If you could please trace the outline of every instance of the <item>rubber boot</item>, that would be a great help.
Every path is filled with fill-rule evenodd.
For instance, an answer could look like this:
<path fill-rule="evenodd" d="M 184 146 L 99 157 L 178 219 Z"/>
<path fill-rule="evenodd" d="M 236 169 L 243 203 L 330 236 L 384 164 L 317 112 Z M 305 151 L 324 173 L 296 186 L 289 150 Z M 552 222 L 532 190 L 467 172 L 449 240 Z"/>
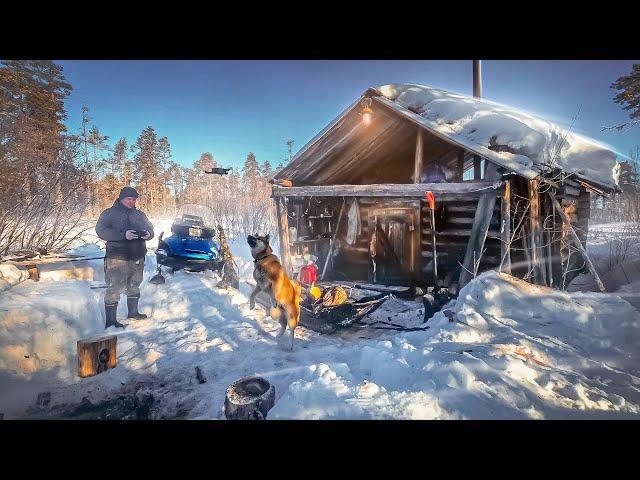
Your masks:
<path fill-rule="evenodd" d="M 127 297 L 128 318 L 137 319 L 143 319 L 147 318 L 147 315 L 142 313 L 138 312 L 138 307 L 139 297 Z"/>
<path fill-rule="evenodd" d="M 111 326 L 115 326 L 117 328 L 124 328 L 126 326 L 116 320 L 116 315 L 118 303 L 111 305 L 105 304 L 105 316 L 106 320 L 105 325 L 105 330 Z"/>

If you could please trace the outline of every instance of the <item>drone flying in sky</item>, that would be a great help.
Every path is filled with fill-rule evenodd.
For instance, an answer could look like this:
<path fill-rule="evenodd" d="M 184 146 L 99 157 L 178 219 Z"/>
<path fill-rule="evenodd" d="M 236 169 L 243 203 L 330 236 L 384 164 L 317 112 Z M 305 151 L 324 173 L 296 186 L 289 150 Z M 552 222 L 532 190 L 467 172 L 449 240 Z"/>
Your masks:
<path fill-rule="evenodd" d="M 232 170 L 232 167 L 228 168 L 213 167 L 211 170 L 204 170 L 204 173 L 209 174 L 213 174 L 224 175 L 228 174 L 229 171 Z"/>

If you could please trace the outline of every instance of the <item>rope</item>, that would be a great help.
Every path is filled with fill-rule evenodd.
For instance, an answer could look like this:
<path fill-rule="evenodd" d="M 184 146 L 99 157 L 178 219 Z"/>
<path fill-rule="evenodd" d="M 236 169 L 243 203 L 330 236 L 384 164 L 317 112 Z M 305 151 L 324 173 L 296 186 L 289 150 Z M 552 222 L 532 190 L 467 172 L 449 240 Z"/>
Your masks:
<path fill-rule="evenodd" d="M 430 329 L 430 326 L 422 327 L 406 327 L 398 324 L 390 323 L 379 321 L 375 321 L 366 325 L 372 325 L 378 323 L 384 325 L 391 325 L 391 327 L 371 327 L 377 329 L 389 330 L 406 331 L 421 331 L 425 330 Z"/>

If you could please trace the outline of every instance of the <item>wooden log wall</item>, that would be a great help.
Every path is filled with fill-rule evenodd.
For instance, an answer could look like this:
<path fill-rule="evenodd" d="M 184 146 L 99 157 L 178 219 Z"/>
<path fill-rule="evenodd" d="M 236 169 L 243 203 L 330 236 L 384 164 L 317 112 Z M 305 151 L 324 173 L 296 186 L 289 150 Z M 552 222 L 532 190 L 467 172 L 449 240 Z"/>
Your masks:
<path fill-rule="evenodd" d="M 540 190 L 537 196 L 537 221 L 533 220 L 530 208 L 523 223 L 523 238 L 516 239 L 510 250 L 512 274 L 522 278 L 531 270 L 536 260 L 539 270 L 538 276 L 527 280 L 562 289 L 562 273 L 567 270 L 578 269 L 565 281 L 567 285 L 579 272 L 579 267 L 585 263 L 581 254 L 572 249 L 570 258 L 568 254 L 571 242 L 559 216 L 545 193 L 546 185 L 542 188 L 538 185 Z M 465 253 L 470 237 L 478 203 L 478 193 L 460 191 L 453 195 L 436 196 L 436 247 L 439 269 L 439 286 L 448 287 L 458 282 Z M 337 237 L 345 264 L 350 272 L 359 272 L 358 277 L 364 277 L 370 263 L 368 249 L 372 226 L 368 220 L 372 210 L 389 201 L 402 203 L 412 202 L 412 197 L 392 197 L 378 185 L 372 187 L 373 196 L 358 196 L 361 221 L 361 232 L 354 245 L 347 245 L 345 241 L 347 204 L 341 232 Z M 557 197 L 582 243 L 586 247 L 590 203 L 588 191 L 578 183 L 566 180 L 558 182 L 559 188 L 555 189 Z M 414 264 L 419 283 L 430 286 L 433 282 L 433 255 L 431 213 L 427 201 L 420 198 L 419 218 L 420 222 L 419 243 Z M 479 272 L 498 267 L 504 252 L 505 232 L 500 230 L 505 207 L 504 199 L 500 198 L 495 202 L 484 246 L 486 250 L 481 260 Z M 531 182 L 513 175 L 510 182 L 510 228 L 514 227 L 522 217 L 522 212 L 532 195 Z M 333 206 L 341 202 L 341 197 L 327 197 L 321 200 Z M 392 189 L 400 192 L 408 187 L 401 185 L 387 186 L 383 189 Z M 314 191 L 317 202 L 327 192 Z M 303 196 L 293 188 L 292 193 L 302 200 Z M 496 191 L 496 195 L 500 197 L 506 192 Z M 516 202 L 520 202 L 519 211 L 515 211 Z M 447 188 L 445 184 L 438 184 L 439 189 Z M 285 213 L 280 211 L 281 224 Z M 333 276 L 329 268 L 328 279 Z M 280 196 L 284 193 L 284 189 L 279 189 Z M 334 186 L 326 190 L 340 189 Z"/>
<path fill-rule="evenodd" d="M 290 201 L 296 197 L 301 200 L 310 195 L 331 205 L 340 203 L 342 196 L 358 198 L 361 221 L 361 234 L 354 245 L 347 245 L 344 239 L 346 228 L 346 214 L 350 205 L 348 201 L 343 222 L 344 231 L 337 236 L 348 272 L 343 277 L 354 274 L 363 279 L 370 263 L 368 248 L 371 232 L 369 218 L 373 208 L 390 201 L 406 202 L 417 201 L 417 192 L 429 188 L 436 194 L 436 245 L 440 286 L 448 287 L 458 282 L 478 203 L 477 188 L 492 185 L 490 180 L 460 184 L 434 184 L 336 185 L 321 187 L 274 187 L 274 197 L 291 195 Z M 533 182 L 513 174 L 510 178 L 509 203 L 498 197 L 495 203 L 485 243 L 486 250 L 481 261 L 479 271 L 499 267 L 508 236 L 501 228 L 502 218 L 509 216 L 511 229 L 522 219 L 524 207 L 529 206 L 522 224 L 522 231 L 510 248 L 511 274 L 533 282 L 558 288 L 565 286 L 578 274 L 585 263 L 582 254 L 573 247 L 567 229 L 546 192 L 550 186 L 544 182 Z M 590 193 L 582 184 L 569 178 L 556 178 L 553 190 L 583 246 L 586 247 L 590 209 Z M 433 255 L 431 215 L 427 201 L 420 198 L 420 225 L 419 240 L 414 263 L 418 283 L 431 286 L 433 275 Z M 573 270 L 563 282 L 563 272 Z M 458 163 L 464 162 L 464 154 L 457 156 Z M 496 191 L 496 195 L 500 197 L 508 192 Z M 503 271 L 509 271 L 509 261 L 503 267 Z M 284 218 L 283 212 L 279 212 L 282 225 Z M 532 278 L 526 275 L 533 271 Z"/>
<path fill-rule="evenodd" d="M 357 196 L 361 221 L 361 232 L 354 245 L 348 245 L 345 240 L 346 224 L 346 213 L 341 232 L 337 238 L 340 245 L 341 263 L 346 264 L 336 266 L 336 270 L 342 270 L 358 276 L 365 278 L 370 262 L 368 249 L 373 223 L 370 219 L 372 210 L 380 209 L 383 204 L 397 204 L 399 208 L 412 207 L 416 213 L 415 221 L 417 230 L 413 243 L 413 274 L 416 281 L 424 285 L 431 285 L 433 281 L 433 248 L 430 221 L 431 217 L 428 203 L 412 191 L 415 196 L 391 196 L 389 191 L 404 193 L 406 189 L 421 190 L 430 186 L 436 195 L 437 214 L 436 225 L 436 249 L 440 265 L 439 270 L 440 285 L 447 287 L 458 280 L 460 269 L 458 262 L 464 261 L 464 253 L 469 240 L 480 193 L 477 189 L 490 186 L 493 182 L 454 184 L 387 185 L 376 185 L 351 188 L 350 194 L 354 196 L 355 190 L 362 190 L 361 194 L 371 193 L 373 196 Z M 487 249 L 482 258 L 479 271 L 496 267 L 500 264 L 501 232 L 501 201 L 496 201 L 493 211 L 485 245 Z M 323 188 L 315 187 L 289 188 L 274 188 L 274 197 L 284 196 L 285 192 L 294 194 L 288 199 L 294 202 L 305 201 L 302 192 L 312 190 L 316 201 L 321 201 L 332 205 L 342 198 L 323 196 L 335 190 L 344 194 L 346 187 L 330 186 Z M 493 190 L 498 197 L 503 193 L 502 189 Z M 279 217 L 283 225 L 284 213 L 281 211 Z M 332 278 L 334 272 L 329 269 L 327 277 Z M 346 209 L 347 214 L 350 206 L 349 200 Z"/>
<path fill-rule="evenodd" d="M 458 282 L 468 243 L 471 235 L 478 199 L 471 199 L 439 201 L 436 197 L 436 253 L 438 262 L 439 286 L 448 287 Z M 433 243 L 431 219 L 431 213 L 427 200 L 422 200 L 421 205 L 421 238 L 422 278 L 430 287 L 433 282 Z M 500 227 L 501 216 L 500 211 L 500 203 L 498 200 L 494 207 L 485 244 L 486 251 L 480 261 L 479 272 L 499 266 L 500 261 L 501 236 Z"/>

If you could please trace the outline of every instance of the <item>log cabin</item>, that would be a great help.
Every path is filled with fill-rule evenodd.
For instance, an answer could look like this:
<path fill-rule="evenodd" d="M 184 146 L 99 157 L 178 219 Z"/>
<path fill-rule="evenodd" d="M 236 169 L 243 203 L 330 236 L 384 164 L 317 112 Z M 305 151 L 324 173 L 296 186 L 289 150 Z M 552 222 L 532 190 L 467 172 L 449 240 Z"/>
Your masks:
<path fill-rule="evenodd" d="M 281 262 L 290 276 L 296 279 L 309 254 L 316 258 L 319 280 L 371 282 L 390 285 L 411 285 L 447 289 L 454 295 L 478 273 L 495 268 L 539 285 L 563 288 L 579 273 L 593 268 L 585 250 L 588 231 L 590 195 L 605 195 L 618 190 L 619 160 L 617 153 L 599 143 L 523 111 L 485 100 L 417 84 L 393 84 L 368 89 L 298 152 L 290 163 L 274 175 L 272 193 L 277 215 Z"/>

